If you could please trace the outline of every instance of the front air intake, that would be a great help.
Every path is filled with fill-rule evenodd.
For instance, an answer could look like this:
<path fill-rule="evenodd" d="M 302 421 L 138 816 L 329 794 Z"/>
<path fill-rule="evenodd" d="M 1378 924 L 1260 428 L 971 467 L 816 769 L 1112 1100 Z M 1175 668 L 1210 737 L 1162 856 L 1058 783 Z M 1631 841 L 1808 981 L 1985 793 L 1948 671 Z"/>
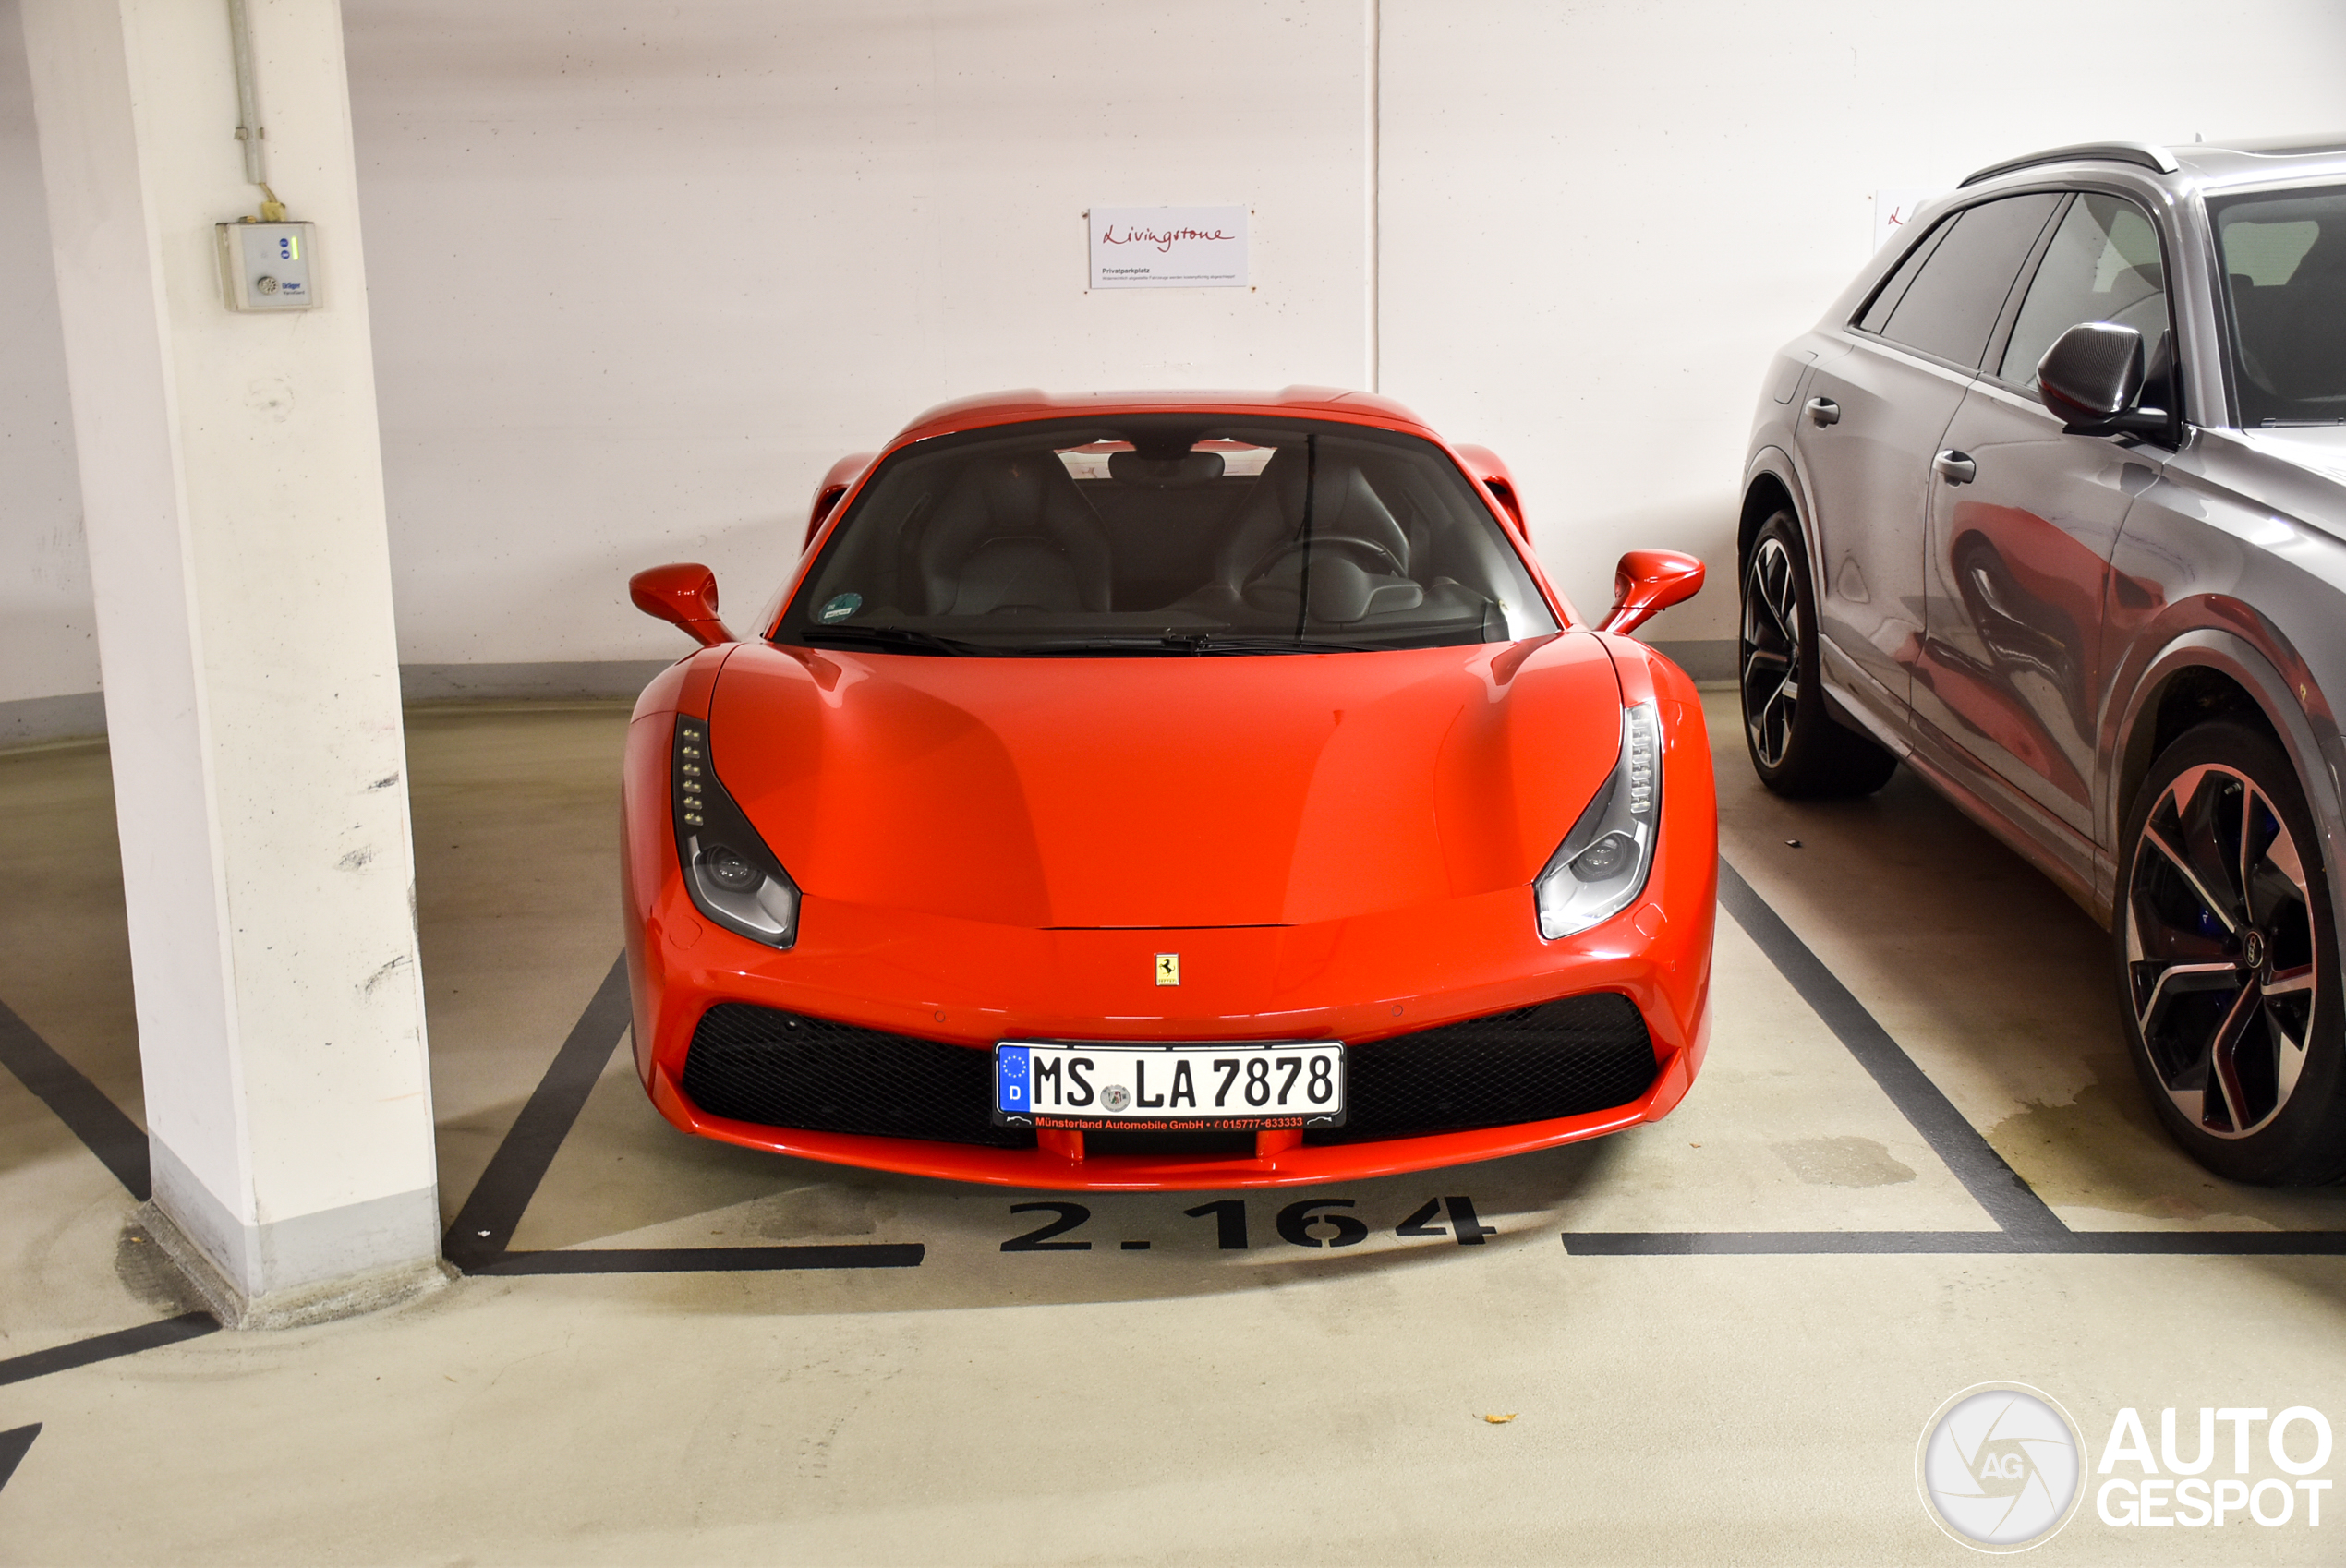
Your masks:
<path fill-rule="evenodd" d="M 723 1002 L 708 1009 L 695 1031 L 681 1083 L 685 1096 L 707 1114 L 776 1128 L 1015 1148 L 1034 1147 L 1034 1131 L 991 1125 L 992 1066 L 991 1052 L 742 1004 Z"/>
<path fill-rule="evenodd" d="M 1600 992 L 1360 1044 L 1348 1050 L 1348 1125 L 1304 1132 L 1307 1145 L 1348 1144 L 1543 1121 L 1626 1106 L 1650 1091 L 1659 1068 L 1642 1016 L 1626 995 Z M 1023 1149 L 1036 1146 L 1033 1130 L 991 1125 L 991 1052 L 738 1003 L 711 1007 L 694 1032 L 681 1084 L 687 1099 L 707 1114 L 772 1128 Z M 1086 1136 L 1086 1152 L 1243 1156 L 1252 1152 L 1252 1134 L 1194 1128 L 1166 1132 L 1119 1129 Z"/>
<path fill-rule="evenodd" d="M 1659 1069 L 1648 1031 L 1637 1006 L 1625 995 L 1600 992 L 1365 1043 L 1347 1050 L 1348 1120 L 1343 1128 L 1305 1130 L 1307 1145 L 1340 1144 L 1502 1127 L 1609 1110 L 1635 1102 L 1651 1087 Z"/>

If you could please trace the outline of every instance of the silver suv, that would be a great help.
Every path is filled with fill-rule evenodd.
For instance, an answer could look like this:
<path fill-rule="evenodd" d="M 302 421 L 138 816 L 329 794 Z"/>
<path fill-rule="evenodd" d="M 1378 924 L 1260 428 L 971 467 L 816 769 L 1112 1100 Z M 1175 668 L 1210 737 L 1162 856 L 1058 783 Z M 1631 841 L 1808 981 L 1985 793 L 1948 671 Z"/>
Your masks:
<path fill-rule="evenodd" d="M 1991 165 L 1929 207 L 1772 366 L 1753 431 L 1741 513 L 1741 693 L 1749 749 L 1761 780 L 1786 796 L 1851 795 L 1879 789 L 1901 759 L 2108 923 L 2133 1055 L 2165 1124 L 2202 1164 L 2240 1181 L 2305 1184 L 2346 1178 L 2346 1018 L 2340 1002 L 2340 857 L 2346 845 L 2346 758 L 2337 710 L 2346 683 L 2346 140 L 2069 147 Z"/>

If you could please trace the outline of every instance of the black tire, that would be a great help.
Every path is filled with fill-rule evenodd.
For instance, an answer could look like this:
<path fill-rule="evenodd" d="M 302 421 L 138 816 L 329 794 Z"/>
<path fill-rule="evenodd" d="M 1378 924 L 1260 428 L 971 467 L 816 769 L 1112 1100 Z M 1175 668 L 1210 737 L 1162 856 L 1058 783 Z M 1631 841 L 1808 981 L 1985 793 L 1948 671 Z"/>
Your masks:
<path fill-rule="evenodd" d="M 1799 524 L 1791 511 L 1772 514 L 1756 535 L 1743 568 L 1738 667 L 1747 743 L 1758 776 L 1770 790 L 1791 799 L 1860 796 L 1880 790 L 1897 767 L 1897 757 L 1876 742 L 1837 721 L 1827 708 L 1819 674 L 1814 592 Z"/>
<path fill-rule="evenodd" d="M 2123 826 L 2112 934 L 2122 1012 L 2134 1062 L 2157 1113 L 2179 1143 L 2206 1168 L 2231 1180 L 2265 1185 L 2317 1185 L 2346 1179 L 2346 1015 L 2340 1015 L 2336 922 L 2313 822 L 2296 772 L 2270 737 L 2241 724 L 2219 720 L 2192 728 L 2156 758 Z"/>

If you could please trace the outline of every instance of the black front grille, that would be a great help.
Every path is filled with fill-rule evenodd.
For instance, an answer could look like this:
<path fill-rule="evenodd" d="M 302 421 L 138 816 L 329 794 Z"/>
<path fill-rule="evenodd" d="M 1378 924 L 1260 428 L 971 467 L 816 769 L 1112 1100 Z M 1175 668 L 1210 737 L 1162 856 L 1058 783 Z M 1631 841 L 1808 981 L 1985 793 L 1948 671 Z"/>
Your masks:
<path fill-rule="evenodd" d="M 1619 994 L 1592 994 L 1374 1042 L 1348 1051 L 1348 1122 L 1342 1128 L 1306 1130 L 1306 1144 L 1350 1143 L 1513 1125 L 1611 1109 L 1636 1100 L 1651 1087 L 1659 1071 L 1648 1032 L 1636 1006 Z M 733 1002 L 710 1007 L 695 1031 L 683 1075 L 683 1093 L 707 1114 L 764 1126 L 1022 1149 L 1035 1146 L 1033 1130 L 991 1126 L 991 1053 Z M 1086 1135 L 1087 1153 L 1251 1154 L 1254 1135 L 1200 1128 L 1171 1131 L 1115 1130 Z"/>
<path fill-rule="evenodd" d="M 1347 1051 L 1348 1117 L 1343 1128 L 1305 1130 L 1306 1144 L 1338 1144 L 1499 1127 L 1612 1109 L 1638 1099 L 1651 1086 L 1659 1068 L 1641 1014 L 1626 996 L 1601 992 L 1362 1044 Z"/>
<path fill-rule="evenodd" d="M 991 1126 L 992 1053 L 737 1003 L 711 1007 L 695 1028 L 681 1084 L 687 1098 L 707 1114 L 775 1128 L 914 1139 L 1008 1148 L 1033 1148 L 1033 1130 Z"/>

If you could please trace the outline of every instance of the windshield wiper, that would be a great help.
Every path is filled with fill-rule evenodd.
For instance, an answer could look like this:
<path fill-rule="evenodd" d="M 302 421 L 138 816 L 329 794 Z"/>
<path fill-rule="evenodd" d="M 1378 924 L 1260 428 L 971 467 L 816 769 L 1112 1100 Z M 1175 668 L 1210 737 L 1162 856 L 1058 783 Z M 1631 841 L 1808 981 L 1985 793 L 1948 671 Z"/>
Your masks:
<path fill-rule="evenodd" d="M 1331 640 L 1293 637 L 1208 635 L 1185 640 L 1191 645 L 1190 651 L 1201 654 L 1236 653 L 1302 653 L 1381 651 L 1383 645 L 1351 643 Z"/>
<path fill-rule="evenodd" d="M 1028 656 L 1099 653 L 1165 657 L 1184 657 L 1237 654 L 1276 654 L 1377 651 L 1377 645 L 1287 637 L 1237 636 L 1203 633 L 1189 634 L 1169 633 L 1154 635 L 1110 635 L 1061 639 L 1017 645 L 1003 651 Z"/>
<path fill-rule="evenodd" d="M 917 630 L 882 625 L 809 626 L 799 631 L 800 640 L 808 645 L 875 647 L 889 651 L 936 656 L 997 656 L 1009 651 Z"/>

